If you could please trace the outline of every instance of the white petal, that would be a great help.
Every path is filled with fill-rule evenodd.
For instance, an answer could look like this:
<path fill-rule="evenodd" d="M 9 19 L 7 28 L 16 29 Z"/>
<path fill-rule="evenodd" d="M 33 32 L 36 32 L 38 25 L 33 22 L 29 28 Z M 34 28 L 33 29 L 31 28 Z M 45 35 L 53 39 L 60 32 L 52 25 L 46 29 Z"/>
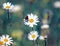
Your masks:
<path fill-rule="evenodd" d="M 10 45 L 10 43 L 8 42 L 5 44 Z"/>
<path fill-rule="evenodd" d="M 10 13 L 11 11 L 14 7 L 14 5 L 11 5 L 9 9 Z"/>
<path fill-rule="evenodd" d="M 34 25 L 37 25 L 35 22 Z"/>
<path fill-rule="evenodd" d="M 36 19 L 38 19 L 38 16 L 36 15 L 33 17 Z"/>
<path fill-rule="evenodd" d="M 33 27 L 32 23 L 31 25 L 30 23 L 29 27 Z"/>
<path fill-rule="evenodd" d="M 2 35 L 3 40 L 5 37 L 5 35 Z"/>
<path fill-rule="evenodd" d="M 9 38 L 9 35 L 6 35 L 6 38 Z"/>
<path fill-rule="evenodd" d="M 6 6 L 6 2 L 5 4 L 4 2 L 3 7 Z"/>
<path fill-rule="evenodd" d="M 31 17 L 34 17 L 32 13 L 31 12 Z"/>
<path fill-rule="evenodd" d="M 7 1 L 7 5 L 10 6 L 12 4 L 8 2 Z"/>
<path fill-rule="evenodd" d="M 11 37 L 10 37 L 9 40 L 13 38 Z"/>

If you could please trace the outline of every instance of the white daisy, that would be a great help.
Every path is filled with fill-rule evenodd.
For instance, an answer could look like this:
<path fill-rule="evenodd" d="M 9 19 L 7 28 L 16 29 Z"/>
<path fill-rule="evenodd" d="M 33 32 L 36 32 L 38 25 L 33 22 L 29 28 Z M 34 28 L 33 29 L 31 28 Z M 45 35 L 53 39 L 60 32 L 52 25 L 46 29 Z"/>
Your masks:
<path fill-rule="evenodd" d="M 55 9 L 56 8 L 60 8 L 60 1 L 55 1 L 54 4 Z"/>
<path fill-rule="evenodd" d="M 31 31 L 28 35 L 28 39 L 31 40 L 36 40 L 38 36 L 39 36 L 37 31 Z"/>
<path fill-rule="evenodd" d="M 8 36 L 10 35 L 2 35 L 1 39 L 7 46 L 13 43 L 13 41 L 11 37 Z"/>
<path fill-rule="evenodd" d="M 29 25 L 29 27 L 33 27 L 33 25 L 37 25 L 37 22 L 40 22 L 38 20 L 38 16 L 35 15 L 31 13 L 32 14 L 28 14 L 28 20 L 27 22 L 24 18 L 24 23 L 25 25 Z"/>
<path fill-rule="evenodd" d="M 3 9 L 11 9 L 15 6 L 11 5 L 12 4 L 8 2 L 3 4 Z"/>
<path fill-rule="evenodd" d="M 41 29 L 48 29 L 49 27 L 49 25 L 45 24 L 41 26 Z"/>
<path fill-rule="evenodd" d="M 47 36 L 40 36 L 39 39 L 41 40 L 45 40 L 46 37 L 47 39 Z"/>

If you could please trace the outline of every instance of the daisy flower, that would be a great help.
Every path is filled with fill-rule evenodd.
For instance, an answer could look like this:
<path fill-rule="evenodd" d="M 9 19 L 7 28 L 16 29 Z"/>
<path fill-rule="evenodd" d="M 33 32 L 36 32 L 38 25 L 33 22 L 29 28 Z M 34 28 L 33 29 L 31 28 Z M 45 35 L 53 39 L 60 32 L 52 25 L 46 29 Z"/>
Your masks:
<path fill-rule="evenodd" d="M 3 9 L 11 9 L 15 6 L 11 5 L 12 4 L 8 2 L 3 4 Z"/>
<path fill-rule="evenodd" d="M 37 25 L 37 22 L 40 22 L 38 20 L 38 16 L 35 15 L 31 13 L 31 14 L 26 15 L 28 16 L 27 22 L 25 18 L 24 20 L 24 24 L 26 25 L 29 25 L 29 27 L 33 27 L 33 25 Z"/>
<path fill-rule="evenodd" d="M 7 45 L 7 46 L 13 43 L 13 41 L 11 37 L 8 36 L 10 35 L 2 35 L 1 40 L 1 41 L 5 42 L 3 43 Z"/>
<path fill-rule="evenodd" d="M 48 29 L 49 27 L 49 25 L 45 24 L 41 26 L 41 29 Z"/>
<path fill-rule="evenodd" d="M 36 40 L 38 36 L 39 36 L 37 31 L 31 31 L 28 35 L 28 39 L 31 40 Z"/>

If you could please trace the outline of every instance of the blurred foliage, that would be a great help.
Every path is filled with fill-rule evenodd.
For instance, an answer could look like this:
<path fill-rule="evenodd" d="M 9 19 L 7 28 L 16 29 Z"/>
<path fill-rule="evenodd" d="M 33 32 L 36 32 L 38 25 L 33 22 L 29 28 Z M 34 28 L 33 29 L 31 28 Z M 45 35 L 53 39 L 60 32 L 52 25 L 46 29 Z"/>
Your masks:
<path fill-rule="evenodd" d="M 42 17 L 47 18 L 47 14 L 44 13 L 44 10 L 48 9 L 52 11 L 53 13 L 53 17 L 52 15 L 51 20 L 48 21 L 50 21 L 49 26 L 50 24 L 50 34 L 48 35 L 47 46 L 60 46 L 60 9 L 57 9 L 53 7 L 53 4 L 55 0 L 0 0 L 0 35 L 7 34 L 9 34 L 12 38 L 13 36 L 14 44 L 10 46 L 33 46 L 34 45 L 33 41 L 30 41 L 26 38 L 25 37 L 31 30 L 31 28 L 27 26 L 25 26 L 23 20 L 26 15 L 31 13 L 36 14 L 38 15 L 40 19 L 39 20 L 43 19 L 44 18 Z M 13 5 L 18 4 L 22 6 L 22 9 L 20 11 L 15 13 L 11 12 L 10 15 L 10 22 L 8 22 L 7 14 L 8 16 L 6 9 L 5 11 L 2 7 L 3 3 L 5 3 L 6 2 L 11 2 Z M 39 32 L 39 36 L 41 31 L 41 30 L 40 26 L 41 28 L 41 22 L 39 22 L 37 26 L 33 26 L 35 27 L 33 28 Z M 38 40 L 39 46 L 44 46 L 44 41 Z"/>

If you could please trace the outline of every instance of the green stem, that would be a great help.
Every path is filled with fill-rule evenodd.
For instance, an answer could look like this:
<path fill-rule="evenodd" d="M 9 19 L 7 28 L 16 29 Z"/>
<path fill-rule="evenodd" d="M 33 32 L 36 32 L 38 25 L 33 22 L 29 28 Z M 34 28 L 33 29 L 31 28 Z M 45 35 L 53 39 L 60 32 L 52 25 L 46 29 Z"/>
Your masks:
<path fill-rule="evenodd" d="M 45 46 L 47 45 L 47 38 L 45 38 L 44 43 L 45 41 Z"/>
<path fill-rule="evenodd" d="M 7 15 L 8 13 L 8 22 L 9 20 L 9 9 Z"/>
<path fill-rule="evenodd" d="M 34 43 L 33 46 L 38 46 L 38 42 L 34 40 L 33 43 Z"/>
<path fill-rule="evenodd" d="M 36 39 L 36 46 L 38 46 L 38 41 Z"/>
<path fill-rule="evenodd" d="M 32 32 L 34 30 L 33 26 L 32 28 Z"/>

